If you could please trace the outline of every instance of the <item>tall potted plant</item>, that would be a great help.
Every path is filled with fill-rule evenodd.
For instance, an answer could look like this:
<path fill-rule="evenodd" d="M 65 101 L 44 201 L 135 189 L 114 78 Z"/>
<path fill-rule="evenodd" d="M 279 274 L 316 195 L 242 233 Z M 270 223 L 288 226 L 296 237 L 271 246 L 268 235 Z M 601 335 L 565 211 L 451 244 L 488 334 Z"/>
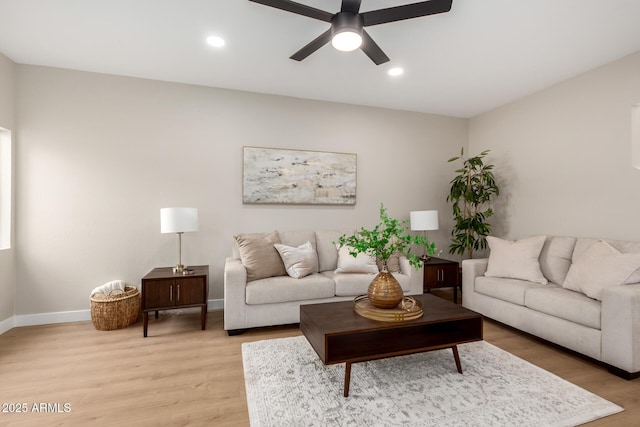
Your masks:
<path fill-rule="evenodd" d="M 462 167 L 456 170 L 457 175 L 450 182 L 451 186 L 447 201 L 452 202 L 452 211 L 455 222 L 452 232 L 452 239 L 448 250 L 452 254 L 467 254 L 469 258 L 473 258 L 473 252 L 487 248 L 486 236 L 491 232 L 491 226 L 486 220 L 494 214 L 490 204 L 491 200 L 500 193 L 492 171 L 494 166 L 490 164 L 485 164 L 484 159 L 491 150 L 486 150 L 473 157 L 464 158 L 464 152 L 461 148 L 460 156 L 452 157 L 448 162 L 462 161 Z"/>
<path fill-rule="evenodd" d="M 338 242 L 339 246 L 348 246 L 350 254 L 355 257 L 360 253 L 364 253 L 382 262 L 382 269 L 372 282 L 368 290 L 368 297 L 372 304 L 380 308 L 393 308 L 403 299 L 403 293 L 398 281 L 387 271 L 387 263 L 391 256 L 400 254 L 406 256 L 410 264 L 417 268 L 421 266 L 421 258 L 411 252 L 411 245 L 423 245 L 430 254 L 436 251 L 435 243 L 429 243 L 425 237 L 411 235 L 407 226 L 408 220 L 402 221 L 389 217 L 385 207 L 381 204 L 379 212 L 381 222 L 369 231 L 363 227 L 350 236 L 344 235 L 339 237 Z"/>

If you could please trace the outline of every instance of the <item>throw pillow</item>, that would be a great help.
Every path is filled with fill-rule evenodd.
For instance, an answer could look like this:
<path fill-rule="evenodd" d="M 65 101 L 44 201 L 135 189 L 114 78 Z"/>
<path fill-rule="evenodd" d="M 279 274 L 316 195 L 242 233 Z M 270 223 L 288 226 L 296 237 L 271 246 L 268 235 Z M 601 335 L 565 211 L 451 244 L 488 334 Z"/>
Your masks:
<path fill-rule="evenodd" d="M 294 278 L 299 279 L 314 273 L 318 273 L 318 259 L 317 254 L 308 240 L 307 242 L 297 247 L 294 247 L 276 243 L 274 246 L 279 253 L 288 275 Z"/>
<path fill-rule="evenodd" d="M 634 274 L 640 267 L 640 253 L 622 253 L 604 241 L 600 240 L 588 248 L 572 265 L 563 284 L 564 288 L 583 293 L 589 297 L 601 301 L 603 292 L 605 288 L 631 283 L 629 280 L 636 280 Z"/>
<path fill-rule="evenodd" d="M 638 269 L 630 275 L 629 278 L 626 279 L 623 284 L 636 284 L 640 283 L 640 269 Z"/>
<path fill-rule="evenodd" d="M 241 258 L 243 264 L 247 270 L 247 281 L 251 281 L 264 278 L 278 276 L 282 276 L 287 274 L 281 258 L 277 250 L 275 249 L 274 244 L 280 243 L 279 234 L 275 231 L 270 233 L 241 234 L 233 237 L 237 243 Z"/>
<path fill-rule="evenodd" d="M 490 277 L 509 278 L 529 281 L 542 284 L 549 283 L 542 273 L 540 268 L 539 257 L 547 236 L 536 236 L 527 238 L 517 241 L 510 241 L 488 236 L 487 239 L 490 249 L 488 265 L 485 276 Z"/>
<path fill-rule="evenodd" d="M 575 247 L 577 238 L 573 237 L 547 236 L 539 258 L 541 271 L 545 277 L 550 282 L 560 285 L 564 282 L 572 262 L 572 257 Z"/>
<path fill-rule="evenodd" d="M 338 254 L 338 259 L 337 268 L 333 273 L 365 273 L 376 274 L 379 272 L 375 258 L 364 253 L 360 253 L 354 258 L 349 252 L 353 249 L 348 246 L 339 247 Z"/>

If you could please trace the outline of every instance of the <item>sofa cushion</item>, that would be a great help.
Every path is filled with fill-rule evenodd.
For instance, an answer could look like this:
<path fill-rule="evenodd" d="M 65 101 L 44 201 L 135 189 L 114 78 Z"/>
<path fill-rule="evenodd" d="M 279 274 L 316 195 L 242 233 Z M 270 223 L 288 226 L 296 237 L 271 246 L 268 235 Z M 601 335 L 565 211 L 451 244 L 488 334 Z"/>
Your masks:
<path fill-rule="evenodd" d="M 580 293 L 565 289 L 557 285 L 551 285 L 553 286 L 532 288 L 527 290 L 525 296 L 525 306 L 534 310 L 540 312 L 586 326 L 600 330 L 601 328 L 601 303 L 587 297 Z"/>
<path fill-rule="evenodd" d="M 559 285 L 563 284 L 572 262 L 572 256 L 576 242 L 576 237 L 568 237 L 548 236 L 543 247 L 539 258 L 541 271 L 548 281 Z"/>
<path fill-rule="evenodd" d="M 342 246 L 338 251 L 338 257 L 336 273 L 361 273 L 376 274 L 379 272 L 375 258 L 365 253 L 357 253 L 356 258 L 351 254 L 353 248 L 346 246 Z"/>
<path fill-rule="evenodd" d="M 273 245 L 281 242 L 278 233 L 275 231 L 270 233 L 241 234 L 234 236 L 240 255 L 241 260 L 247 271 L 247 281 L 251 281 L 269 277 L 280 276 L 286 275 L 286 271 L 284 265 L 278 252 Z"/>
<path fill-rule="evenodd" d="M 316 245 L 316 250 L 318 255 L 319 267 L 319 271 L 333 271 L 337 268 L 338 254 L 338 250 L 336 247 L 339 237 L 345 233 L 335 230 L 321 230 L 315 231 Z"/>
<path fill-rule="evenodd" d="M 265 278 L 247 283 L 246 288 L 246 303 L 250 305 L 277 303 L 292 301 L 298 301 L 325 298 L 332 298 L 335 294 L 335 286 L 334 281 L 320 274 L 312 274 L 300 279 L 296 279 L 286 276 Z"/>
<path fill-rule="evenodd" d="M 340 273 L 322 272 L 323 275 L 330 278 L 335 281 L 335 292 L 336 296 L 354 296 L 366 294 L 369 286 L 375 277 L 373 274 L 348 274 Z M 411 284 L 409 276 L 399 273 L 391 273 L 399 283 L 404 292 L 408 292 L 411 288 Z"/>
<path fill-rule="evenodd" d="M 310 274 L 318 272 L 318 261 L 316 252 L 309 241 L 301 245 L 294 247 L 283 244 L 273 244 L 279 253 L 289 276 L 298 279 L 302 278 Z"/>
<path fill-rule="evenodd" d="M 539 257 L 547 236 L 535 236 L 516 241 L 503 240 L 489 235 L 487 239 L 490 249 L 488 266 L 484 276 L 491 277 L 517 279 L 545 284 L 549 283 L 540 270 Z"/>
<path fill-rule="evenodd" d="M 475 281 L 474 288 L 476 292 L 512 303 L 524 306 L 525 302 L 525 295 L 528 289 L 546 286 L 538 283 L 514 279 L 497 278 L 478 276 Z"/>
<path fill-rule="evenodd" d="M 602 293 L 605 288 L 625 284 L 632 274 L 640 268 L 640 253 L 622 253 L 603 240 L 600 240 L 593 244 L 578 257 L 571 267 L 563 284 L 564 288 L 583 293 L 589 297 L 598 300 L 602 300 Z"/>

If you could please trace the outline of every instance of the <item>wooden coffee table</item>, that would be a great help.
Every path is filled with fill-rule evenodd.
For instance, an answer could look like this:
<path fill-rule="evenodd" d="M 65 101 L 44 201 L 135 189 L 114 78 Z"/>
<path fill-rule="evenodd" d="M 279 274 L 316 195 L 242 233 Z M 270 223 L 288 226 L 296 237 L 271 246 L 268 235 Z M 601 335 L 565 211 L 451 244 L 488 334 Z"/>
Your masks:
<path fill-rule="evenodd" d="M 385 322 L 368 319 L 355 313 L 352 301 L 304 305 L 300 305 L 300 329 L 325 365 L 345 363 L 344 397 L 348 397 L 352 362 L 353 363 L 448 348 L 452 349 L 458 373 L 463 373 L 457 349 L 458 344 L 483 340 L 482 318 L 479 314 L 430 294 L 412 296 L 423 303 L 424 315 L 419 319 L 401 322 Z"/>

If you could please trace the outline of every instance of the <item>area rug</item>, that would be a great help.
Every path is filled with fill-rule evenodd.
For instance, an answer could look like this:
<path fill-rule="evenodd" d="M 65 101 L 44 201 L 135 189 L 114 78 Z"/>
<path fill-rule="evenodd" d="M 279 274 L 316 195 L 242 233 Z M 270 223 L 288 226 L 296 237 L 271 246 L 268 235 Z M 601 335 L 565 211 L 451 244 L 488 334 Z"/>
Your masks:
<path fill-rule="evenodd" d="M 622 411 L 620 407 L 490 344 L 483 341 L 458 345 L 463 374 L 458 374 L 451 349 L 353 364 L 349 397 L 343 398 L 344 364 L 324 366 L 304 336 L 243 343 L 242 349 L 246 391 L 251 426 L 468 426 L 574 426 Z"/>

